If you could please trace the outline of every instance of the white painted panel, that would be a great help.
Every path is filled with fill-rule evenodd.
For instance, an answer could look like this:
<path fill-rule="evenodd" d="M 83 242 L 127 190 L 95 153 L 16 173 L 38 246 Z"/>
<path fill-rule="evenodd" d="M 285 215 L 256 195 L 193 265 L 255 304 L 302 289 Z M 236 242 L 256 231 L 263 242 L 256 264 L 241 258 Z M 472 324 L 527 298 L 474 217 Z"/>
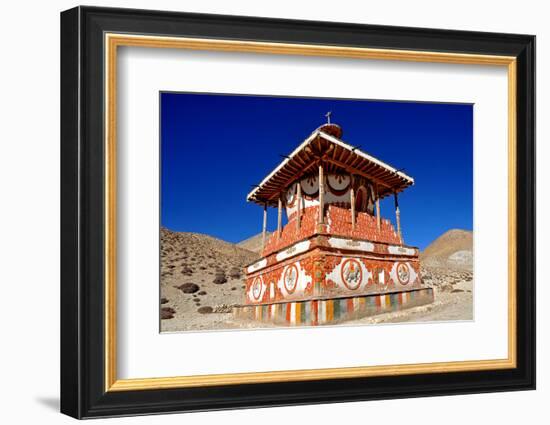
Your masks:
<path fill-rule="evenodd" d="M 248 273 L 253 273 L 251 272 L 257 271 L 267 266 L 267 259 L 263 259 L 249 266 L 248 267 L 247 269 Z"/>
<path fill-rule="evenodd" d="M 332 237 L 328 239 L 328 244 L 332 247 L 342 249 L 363 251 L 364 252 L 374 252 L 374 244 L 370 242 L 366 241 L 357 241 L 350 239 L 340 238 L 336 237 Z"/>
<path fill-rule="evenodd" d="M 282 261 L 293 256 L 307 251 L 311 244 L 311 240 L 305 240 L 307 241 L 302 241 L 295 244 L 283 251 L 279 252 L 276 256 L 276 261 Z"/>
<path fill-rule="evenodd" d="M 404 247 L 398 246 L 388 246 L 388 250 L 390 254 L 399 255 L 415 255 L 416 251 L 415 249 L 411 248 Z"/>

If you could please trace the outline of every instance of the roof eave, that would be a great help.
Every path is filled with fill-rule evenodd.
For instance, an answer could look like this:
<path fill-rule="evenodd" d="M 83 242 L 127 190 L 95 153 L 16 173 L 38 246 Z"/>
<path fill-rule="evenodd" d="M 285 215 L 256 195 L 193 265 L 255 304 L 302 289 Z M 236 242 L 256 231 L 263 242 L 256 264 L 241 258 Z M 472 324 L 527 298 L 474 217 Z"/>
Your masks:
<path fill-rule="evenodd" d="M 263 202 L 253 197 L 261 187 L 277 174 L 289 161 L 318 136 L 322 137 L 326 140 L 352 152 L 377 165 L 386 169 L 407 181 L 406 187 L 414 185 L 414 178 L 396 169 L 390 165 L 346 143 L 341 140 L 319 130 L 316 130 L 307 138 L 286 158 L 263 179 L 261 183 L 257 186 L 248 194 L 246 198 L 248 202 L 255 202 L 259 204 L 267 204 L 270 202 Z"/>
<path fill-rule="evenodd" d="M 361 156 L 366 159 L 392 172 L 408 181 L 412 184 L 414 184 L 414 179 L 410 176 L 396 169 L 390 165 L 364 152 L 359 149 L 357 149 L 341 140 L 334 137 L 319 130 L 319 135 L 327 140 Z"/>
<path fill-rule="evenodd" d="M 286 164 L 302 149 L 313 140 L 322 132 L 316 130 L 307 138 L 286 158 L 274 169 L 273 169 L 271 173 L 263 179 L 261 183 L 250 192 L 247 196 L 247 201 L 253 201 L 252 198 L 255 193 L 266 183 Z"/>

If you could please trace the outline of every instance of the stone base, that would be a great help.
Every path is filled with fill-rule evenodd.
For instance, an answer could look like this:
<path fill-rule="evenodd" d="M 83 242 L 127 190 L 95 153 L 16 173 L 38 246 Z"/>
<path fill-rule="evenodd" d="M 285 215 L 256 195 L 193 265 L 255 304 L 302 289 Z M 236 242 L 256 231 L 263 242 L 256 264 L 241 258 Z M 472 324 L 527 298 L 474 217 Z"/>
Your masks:
<path fill-rule="evenodd" d="M 432 288 L 423 288 L 421 289 L 385 294 L 367 295 L 351 297 L 276 303 L 251 306 L 238 306 L 233 308 L 233 313 L 236 318 L 261 321 L 286 326 L 307 326 L 330 325 L 374 315 L 385 312 L 396 311 L 417 306 L 429 304 L 435 300 Z"/>

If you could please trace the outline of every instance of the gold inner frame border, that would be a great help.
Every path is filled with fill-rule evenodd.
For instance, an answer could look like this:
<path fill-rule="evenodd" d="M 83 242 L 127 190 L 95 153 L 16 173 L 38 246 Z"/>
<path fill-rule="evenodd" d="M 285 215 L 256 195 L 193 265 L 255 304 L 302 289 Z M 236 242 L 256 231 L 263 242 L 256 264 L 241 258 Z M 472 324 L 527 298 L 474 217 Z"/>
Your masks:
<path fill-rule="evenodd" d="M 517 241 L 516 226 L 516 145 L 517 141 L 516 122 L 516 89 L 517 85 L 516 58 L 512 56 L 505 56 L 402 50 L 265 42 L 155 36 L 106 33 L 104 37 L 105 57 L 104 69 L 105 75 L 105 124 L 104 133 L 105 155 L 105 259 L 104 287 L 105 291 L 105 368 L 104 373 L 105 391 L 128 391 L 261 383 L 405 375 L 425 373 L 442 373 L 507 369 L 515 368 L 517 364 L 516 341 L 516 287 L 517 283 L 516 268 Z M 501 66 L 507 67 L 508 77 L 508 358 L 502 359 L 349 367 L 184 376 L 117 379 L 116 269 L 117 260 L 116 249 L 116 143 L 117 53 L 120 46 L 240 52 L 271 54 L 335 57 L 363 59 Z"/>

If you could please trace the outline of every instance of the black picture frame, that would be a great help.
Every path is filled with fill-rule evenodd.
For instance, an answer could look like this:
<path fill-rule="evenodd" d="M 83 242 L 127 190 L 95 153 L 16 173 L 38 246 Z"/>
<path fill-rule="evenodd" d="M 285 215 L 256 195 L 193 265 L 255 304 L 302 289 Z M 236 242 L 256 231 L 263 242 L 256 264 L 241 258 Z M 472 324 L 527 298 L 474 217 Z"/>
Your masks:
<path fill-rule="evenodd" d="M 81 418 L 321 403 L 535 389 L 535 37 L 530 35 L 489 33 L 229 16 L 88 7 L 77 7 L 61 13 L 61 412 L 76 418 Z M 104 32 L 160 35 L 356 47 L 515 56 L 517 60 L 517 307 L 517 367 L 512 369 L 288 382 L 111 392 L 105 391 L 104 288 L 104 145 Z"/>

